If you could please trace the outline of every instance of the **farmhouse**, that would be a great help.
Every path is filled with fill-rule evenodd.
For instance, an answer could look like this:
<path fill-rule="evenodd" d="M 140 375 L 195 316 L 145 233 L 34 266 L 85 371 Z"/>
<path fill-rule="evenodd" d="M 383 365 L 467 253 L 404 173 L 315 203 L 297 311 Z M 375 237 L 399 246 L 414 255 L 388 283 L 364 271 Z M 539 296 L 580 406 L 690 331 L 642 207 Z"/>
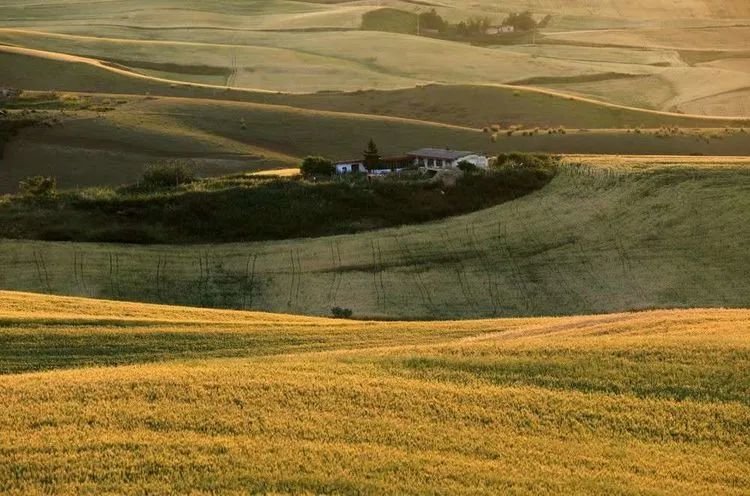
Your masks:
<path fill-rule="evenodd" d="M 367 170 L 364 159 L 339 161 L 334 164 L 336 172 L 336 174 L 363 173 L 367 173 L 373 175 L 385 175 L 394 172 L 398 172 L 406 168 L 413 166 L 413 162 L 411 156 L 398 156 L 394 157 L 383 157 L 380 160 L 376 169 Z"/>
<path fill-rule="evenodd" d="M 461 162 L 467 162 L 479 168 L 488 168 L 489 160 L 486 156 L 469 151 L 458 151 L 449 149 L 431 148 L 423 148 L 401 156 L 387 157 L 381 157 L 376 168 L 367 169 L 364 159 L 346 160 L 334 163 L 336 174 L 341 175 L 355 173 L 365 173 L 371 175 L 384 175 L 410 168 L 420 168 L 424 170 L 433 171 L 445 168 L 457 168 Z"/>
<path fill-rule="evenodd" d="M 423 167 L 429 170 L 458 167 L 460 163 L 466 162 L 480 168 L 487 168 L 489 165 L 489 159 L 485 156 L 469 151 L 460 151 L 448 149 L 430 148 L 418 149 L 407 154 L 412 160 L 414 166 Z"/>

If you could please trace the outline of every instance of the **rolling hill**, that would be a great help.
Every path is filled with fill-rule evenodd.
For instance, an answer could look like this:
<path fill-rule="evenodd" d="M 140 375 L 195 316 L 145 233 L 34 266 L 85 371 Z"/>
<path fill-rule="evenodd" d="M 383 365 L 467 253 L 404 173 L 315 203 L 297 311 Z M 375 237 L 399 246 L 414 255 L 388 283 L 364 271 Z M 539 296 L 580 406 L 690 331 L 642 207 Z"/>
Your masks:
<path fill-rule="evenodd" d="M 0 420 L 0 491 L 9 495 L 45 492 L 141 494 L 145 492 L 189 491 L 195 494 L 257 492 L 289 493 L 468 494 L 586 494 L 647 492 L 740 495 L 750 483 L 748 381 L 750 314 L 746 311 L 665 311 L 585 317 L 433 323 L 348 322 L 267 314 L 160 307 L 0 292 L 0 398 L 5 408 Z"/>
<path fill-rule="evenodd" d="M 0 46 L 0 64 L 16 68 L 2 77 L 7 86 L 40 91 L 63 91 L 110 94 L 153 95 L 273 104 L 310 109 L 397 117 L 479 128 L 494 124 L 533 126 L 559 126 L 600 129 L 673 126 L 684 127 L 736 127 L 750 125 L 750 118 L 737 119 L 658 112 L 595 101 L 547 90 L 507 85 L 431 85 L 388 91 L 375 90 L 348 92 L 327 91 L 309 94 L 294 94 L 245 90 L 176 82 L 143 75 L 128 69 L 92 58 L 67 56 L 51 52 Z M 53 81 L 42 76 L 51 72 L 57 74 Z"/>
<path fill-rule="evenodd" d="M 747 6 L 732 1 L 650 2 L 510 2 L 499 6 L 492 2 L 452 2 L 448 4 L 421 5 L 403 1 L 375 2 L 368 1 L 312 3 L 277 0 L 246 3 L 222 1 L 207 5 L 166 0 L 153 3 L 113 1 L 82 5 L 58 0 L 40 6 L 35 2 L 15 1 L 0 22 L 0 43 L 98 58 L 150 76 L 200 84 L 294 92 L 412 88 L 417 85 L 435 83 L 455 85 L 494 83 L 525 83 L 628 106 L 711 115 L 747 116 L 750 75 L 745 64 L 733 63 L 741 55 L 747 59 Z M 434 8 L 452 22 L 483 15 L 498 23 L 508 12 L 532 9 L 538 16 L 551 15 L 551 22 L 539 35 L 539 45 L 494 46 L 484 47 L 435 39 L 359 29 L 362 14 L 385 5 L 410 12 Z M 711 59 L 693 63 L 696 56 Z"/>
<path fill-rule="evenodd" d="M 14 241 L 0 241 L 0 287 L 15 290 L 175 304 L 326 315 L 332 306 L 350 307 L 356 315 L 384 318 L 457 318 L 462 317 L 585 314 L 657 307 L 747 307 L 750 276 L 745 247 L 750 237 L 744 213 L 748 210 L 748 159 L 686 158 L 679 161 L 670 157 L 655 159 L 608 160 L 586 166 L 569 166 L 539 192 L 486 210 L 433 223 L 338 237 L 241 244 L 179 246 L 145 246 Z"/>
<path fill-rule="evenodd" d="M 22 88 L 20 98 L 0 95 L 0 469 L 0 494 L 593 494 L 665 494 L 746 495 L 750 486 L 750 191 L 750 4 L 745 0 L 352 0 L 5 0 L 0 11 L 0 89 Z M 533 167 L 514 164 L 491 176 L 469 173 L 453 190 L 447 181 L 281 180 L 262 176 L 293 173 L 304 155 L 356 158 L 371 138 L 387 156 L 430 145 L 486 152 L 532 151 L 565 154 Z M 486 16 L 493 22 L 530 8 L 545 27 L 498 40 L 445 39 L 440 33 L 396 34 L 361 22 L 370 11 L 409 18 L 433 8 L 451 22 Z M 202 176 L 232 175 L 185 185 L 137 184 L 148 164 L 187 162 Z M 12 193 L 30 175 L 54 176 L 63 192 L 57 196 Z"/>
<path fill-rule="evenodd" d="M 695 117 L 625 108 L 541 91 L 504 86 L 452 86 L 434 85 L 404 90 L 306 94 L 281 94 L 172 83 L 138 75 L 91 59 L 65 57 L 52 53 L 0 48 L 0 62 L 17 68 L 4 76 L 5 84 L 30 90 L 22 100 L 2 104 L 18 115 L 33 111 L 57 125 L 26 128 L 5 146 L 0 173 L 0 192 L 15 192 L 19 181 L 32 174 L 54 175 L 63 188 L 121 184 L 137 181 L 147 164 L 166 159 L 190 159 L 200 174 L 212 175 L 295 166 L 308 154 L 323 154 L 339 160 L 358 156 L 368 139 L 375 138 L 385 154 L 398 154 L 427 145 L 480 150 L 491 153 L 514 150 L 581 153 L 742 155 L 750 153 L 745 135 L 737 130 L 725 131 L 724 127 L 750 126 L 750 121 Z M 681 132 L 664 134 L 658 129 L 664 126 L 682 128 Z M 547 128 L 566 127 L 566 134 L 548 134 Z M 479 129 L 493 125 L 500 131 L 486 134 Z M 523 128 L 507 137 L 509 127 Z M 43 75 L 55 73 L 52 82 Z"/>

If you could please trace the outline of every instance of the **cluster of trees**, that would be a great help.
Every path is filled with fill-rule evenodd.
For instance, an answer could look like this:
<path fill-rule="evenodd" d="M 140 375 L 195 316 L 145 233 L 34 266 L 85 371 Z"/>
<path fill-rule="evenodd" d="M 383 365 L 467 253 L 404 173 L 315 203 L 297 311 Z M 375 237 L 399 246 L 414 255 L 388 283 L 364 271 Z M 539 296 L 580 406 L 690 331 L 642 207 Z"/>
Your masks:
<path fill-rule="evenodd" d="M 498 21 L 490 18 L 477 16 L 468 18 L 457 23 L 452 23 L 443 18 L 435 9 L 420 13 L 415 13 L 403 10 L 391 8 L 382 8 L 365 13 L 362 18 L 362 29 L 412 34 L 437 34 L 441 37 L 450 39 L 463 38 L 479 38 L 487 36 L 488 29 L 498 25 Z M 538 23 L 530 11 L 516 13 L 512 13 L 501 22 L 502 26 L 512 26 L 515 32 L 527 32 L 544 27 L 550 21 L 551 16 L 546 17 Z"/>
<path fill-rule="evenodd" d="M 488 17 L 472 17 L 466 20 L 453 24 L 449 23 L 438 14 L 434 8 L 428 12 L 419 14 L 420 25 L 422 29 L 438 31 L 442 34 L 454 34 L 466 37 L 484 35 L 495 23 Z M 502 26 L 512 26 L 515 31 L 522 32 L 531 31 L 538 28 L 546 26 L 551 18 L 550 16 L 545 17 L 540 23 L 536 21 L 533 14 L 529 11 L 525 11 L 518 13 L 512 13 L 502 21 Z"/>
<path fill-rule="evenodd" d="M 531 31 L 539 27 L 543 27 L 534 19 L 533 14 L 529 11 L 518 13 L 511 13 L 502 23 L 503 26 L 512 26 L 517 31 Z M 549 17 L 545 18 L 548 22 Z"/>
<path fill-rule="evenodd" d="M 467 20 L 459 22 L 456 26 L 456 33 L 461 36 L 476 36 L 485 34 L 487 30 L 492 26 L 492 21 L 487 17 L 474 17 Z"/>
<path fill-rule="evenodd" d="M 446 21 L 437 13 L 435 9 L 433 9 L 428 12 L 422 13 L 419 14 L 419 24 L 422 29 L 432 30 L 441 32 L 445 32 L 450 25 L 447 21 Z"/>

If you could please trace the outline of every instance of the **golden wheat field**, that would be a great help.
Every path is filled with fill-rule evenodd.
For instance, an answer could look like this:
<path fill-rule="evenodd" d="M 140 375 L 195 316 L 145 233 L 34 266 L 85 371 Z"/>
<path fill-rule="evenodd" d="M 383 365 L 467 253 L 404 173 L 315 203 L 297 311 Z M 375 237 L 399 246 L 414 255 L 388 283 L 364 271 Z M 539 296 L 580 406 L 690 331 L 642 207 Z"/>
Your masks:
<path fill-rule="evenodd" d="M 0 496 L 73 495 L 603 495 L 750 496 L 750 0 L 0 0 Z"/>
<path fill-rule="evenodd" d="M 0 420 L 0 492 L 7 494 L 245 494 L 249 493 L 374 494 L 746 494 L 750 483 L 750 312 L 721 310 L 658 311 L 615 315 L 429 323 L 336 321 L 269 314 L 163 307 L 3 292 L 0 296 L 0 395 L 4 410 Z"/>

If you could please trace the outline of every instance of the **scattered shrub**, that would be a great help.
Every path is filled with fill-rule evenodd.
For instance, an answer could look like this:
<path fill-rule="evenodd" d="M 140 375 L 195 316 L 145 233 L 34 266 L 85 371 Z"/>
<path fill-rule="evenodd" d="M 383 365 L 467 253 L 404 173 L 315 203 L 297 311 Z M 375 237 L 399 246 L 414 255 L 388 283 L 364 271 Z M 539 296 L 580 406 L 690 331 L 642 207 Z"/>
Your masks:
<path fill-rule="evenodd" d="M 539 153 L 510 152 L 501 154 L 497 157 L 494 167 L 500 169 L 505 168 L 522 167 L 538 169 L 549 169 L 553 168 L 558 164 L 559 160 L 558 156 Z"/>
<path fill-rule="evenodd" d="M 348 319 L 352 317 L 353 313 L 351 309 L 339 307 L 332 307 L 331 312 L 334 318 L 341 319 Z"/>
<path fill-rule="evenodd" d="M 142 178 L 141 185 L 148 188 L 162 188 L 175 187 L 194 182 L 196 178 L 195 173 L 189 165 L 183 162 L 177 161 L 169 161 L 161 163 L 154 164 L 147 167 Z"/>
<path fill-rule="evenodd" d="M 20 181 L 19 186 L 19 190 L 24 197 L 38 199 L 51 198 L 56 195 L 56 180 L 54 177 L 42 176 L 33 176 Z"/>
<path fill-rule="evenodd" d="M 478 171 L 478 167 L 474 164 L 470 162 L 466 161 L 460 161 L 457 166 L 460 170 L 466 173 L 474 173 Z"/>

